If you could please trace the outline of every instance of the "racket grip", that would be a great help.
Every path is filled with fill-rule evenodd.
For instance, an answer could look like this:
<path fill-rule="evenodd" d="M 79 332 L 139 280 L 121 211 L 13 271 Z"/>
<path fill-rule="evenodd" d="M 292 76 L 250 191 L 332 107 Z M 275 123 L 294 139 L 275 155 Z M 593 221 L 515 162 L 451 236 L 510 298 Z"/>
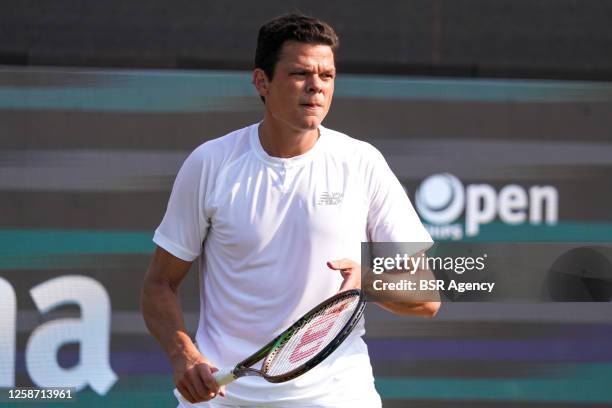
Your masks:
<path fill-rule="evenodd" d="M 238 378 L 233 374 L 234 367 L 230 367 L 232 368 L 225 368 L 221 369 L 213 374 L 213 376 L 218 385 L 221 386 L 228 384 L 232 382 Z"/>

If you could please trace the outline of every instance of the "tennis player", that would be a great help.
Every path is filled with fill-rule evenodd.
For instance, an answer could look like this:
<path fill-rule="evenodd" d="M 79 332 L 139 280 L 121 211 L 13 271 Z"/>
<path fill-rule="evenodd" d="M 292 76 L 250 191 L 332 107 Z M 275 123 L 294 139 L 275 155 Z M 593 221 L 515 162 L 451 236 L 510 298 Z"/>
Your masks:
<path fill-rule="evenodd" d="M 331 26 L 317 19 L 293 14 L 279 17 L 260 27 L 252 81 L 266 107 L 262 121 L 202 144 L 186 159 L 177 176 L 164 217 L 153 238 L 157 246 L 145 279 L 142 295 L 142 310 L 147 326 L 165 350 L 173 367 L 179 407 L 381 407 L 381 400 L 376 391 L 366 345 L 361 338 L 364 333 L 363 320 L 342 345 L 316 368 L 293 380 L 275 385 L 257 377 L 244 377 L 221 389 L 211 375 L 219 367 L 230 366 L 254 352 L 312 307 L 341 290 L 360 287 L 360 242 L 365 241 L 432 242 L 404 191 L 378 150 L 370 145 L 321 125 L 332 103 L 336 73 L 335 54 L 339 41 Z M 186 332 L 176 291 L 195 259 L 201 257 L 200 283 L 201 305 L 195 345 Z M 436 302 L 407 302 L 384 305 L 394 313 L 433 317 L 440 304 Z M 368 115 L 365 110 L 354 115 Z"/>

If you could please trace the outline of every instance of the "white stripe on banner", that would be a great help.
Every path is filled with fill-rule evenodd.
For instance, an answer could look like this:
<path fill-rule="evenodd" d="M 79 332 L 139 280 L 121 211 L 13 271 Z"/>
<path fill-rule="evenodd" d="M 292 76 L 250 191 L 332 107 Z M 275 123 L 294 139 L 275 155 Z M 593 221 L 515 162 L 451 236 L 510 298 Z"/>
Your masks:
<path fill-rule="evenodd" d="M 0 190 L 27 191 L 69 191 L 90 192 L 113 191 L 165 191 L 169 190 L 181 164 L 187 156 L 188 152 L 139 151 L 117 150 L 73 150 L 53 151 L 33 150 L 25 151 L 13 150 L 0 152 Z"/>
<path fill-rule="evenodd" d="M 475 177 L 482 178 L 485 173 L 488 180 L 503 179 L 525 180 L 545 177 L 552 180 L 574 179 L 578 176 L 574 166 L 612 166 L 612 144 L 564 142 L 552 143 L 522 141 L 518 142 L 502 141 L 419 139 L 400 140 L 383 139 L 371 141 L 382 151 L 399 178 L 422 179 L 439 169 L 451 172 L 460 177 Z M 180 166 L 189 153 L 185 151 L 180 152 L 116 150 L 6 150 L 0 152 L 0 190 L 19 191 L 71 191 L 88 192 L 119 191 L 152 192 L 169 190 Z"/>

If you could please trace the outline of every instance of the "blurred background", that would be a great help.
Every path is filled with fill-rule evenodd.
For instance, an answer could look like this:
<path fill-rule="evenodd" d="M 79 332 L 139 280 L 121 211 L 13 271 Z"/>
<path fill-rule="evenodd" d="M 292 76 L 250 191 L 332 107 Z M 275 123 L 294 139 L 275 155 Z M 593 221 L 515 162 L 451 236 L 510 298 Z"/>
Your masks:
<path fill-rule="evenodd" d="M 300 1 L 232 2 L 193 1 L 101 2 L 57 0 L 0 2 L 0 402 L 7 407 L 23 405 L 8 399 L 8 389 L 17 386 L 53 386 L 68 378 L 79 390 L 73 403 L 41 401 L 40 406 L 124 407 L 175 406 L 170 367 L 163 352 L 146 330 L 138 309 L 139 288 L 153 248 L 152 234 L 161 219 L 177 169 L 190 151 L 205 141 L 260 120 L 263 109 L 249 80 L 258 26 L 284 12 L 299 11 L 327 20 L 341 35 L 335 101 L 324 125 L 372 143 L 383 152 L 436 241 L 572 242 L 579 246 L 607 246 L 612 234 L 612 0 L 421 0 L 362 2 L 344 0 L 325 3 Z M 446 303 L 434 320 L 398 318 L 370 306 L 367 312 L 367 337 L 378 388 L 387 407 L 612 407 L 612 313 L 608 295 L 593 302 L 516 304 Z M 181 292 L 187 324 L 194 331 L 198 317 L 197 275 L 191 273 Z M 598 276 L 604 282 L 612 281 L 609 268 Z"/>

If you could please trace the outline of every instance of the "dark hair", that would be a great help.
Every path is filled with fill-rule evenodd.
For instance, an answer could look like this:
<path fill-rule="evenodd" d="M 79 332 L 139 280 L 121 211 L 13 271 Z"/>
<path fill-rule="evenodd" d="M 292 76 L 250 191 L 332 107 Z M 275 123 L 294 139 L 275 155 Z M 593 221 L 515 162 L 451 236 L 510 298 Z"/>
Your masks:
<path fill-rule="evenodd" d="M 320 44 L 330 46 L 334 54 L 339 45 L 339 40 L 337 35 L 330 25 L 318 19 L 298 14 L 286 14 L 278 17 L 268 22 L 261 27 L 259 31 L 255 56 L 255 68 L 259 68 L 263 70 L 269 79 L 272 80 L 274 74 L 274 70 L 279 58 L 283 45 L 287 41 L 295 41 L 310 44 Z"/>

